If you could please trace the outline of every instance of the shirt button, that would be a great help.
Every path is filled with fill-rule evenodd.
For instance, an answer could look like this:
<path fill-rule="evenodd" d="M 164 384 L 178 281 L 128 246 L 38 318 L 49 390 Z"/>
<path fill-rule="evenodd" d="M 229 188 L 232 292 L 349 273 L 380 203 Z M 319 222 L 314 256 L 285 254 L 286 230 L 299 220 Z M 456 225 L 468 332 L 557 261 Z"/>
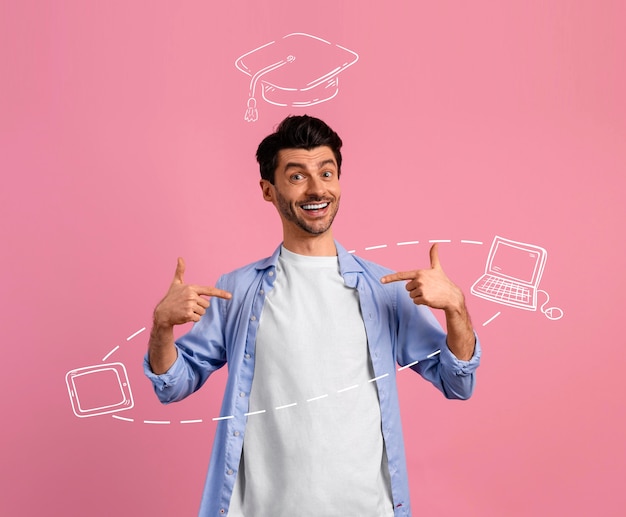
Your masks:
<path fill-rule="evenodd" d="M 251 321 L 256 321 L 256 316 L 253 315 L 251 318 Z"/>
<path fill-rule="evenodd" d="M 271 277 L 275 276 L 274 275 L 274 273 L 275 272 L 271 271 L 267 274 Z"/>
<path fill-rule="evenodd" d="M 251 355 L 247 353 L 246 353 L 244 357 L 247 359 L 250 359 L 251 357 Z"/>
<path fill-rule="evenodd" d="M 233 435 L 237 437 L 241 434 L 240 433 L 239 431 L 234 431 Z"/>
<path fill-rule="evenodd" d="M 224 514 L 225 513 L 225 509 L 220 509 L 220 514 Z"/>
<path fill-rule="evenodd" d="M 239 396 L 241 397 L 245 397 L 245 393 L 244 392 L 240 392 Z"/>
<path fill-rule="evenodd" d="M 262 288 L 259 292 L 259 294 L 264 295 L 265 294 L 263 289 Z"/>
<path fill-rule="evenodd" d="M 228 475 L 232 475 L 234 471 L 232 469 L 228 469 L 227 473 Z"/>

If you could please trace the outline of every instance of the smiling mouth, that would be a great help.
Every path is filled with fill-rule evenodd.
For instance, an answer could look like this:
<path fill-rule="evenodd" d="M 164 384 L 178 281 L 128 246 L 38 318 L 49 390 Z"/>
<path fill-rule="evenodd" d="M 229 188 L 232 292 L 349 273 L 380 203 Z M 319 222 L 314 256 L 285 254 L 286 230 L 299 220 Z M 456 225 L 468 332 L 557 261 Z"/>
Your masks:
<path fill-rule="evenodd" d="M 325 202 L 321 203 L 311 203 L 303 205 L 301 205 L 302 210 L 311 211 L 322 210 L 329 206 L 329 202 Z"/>

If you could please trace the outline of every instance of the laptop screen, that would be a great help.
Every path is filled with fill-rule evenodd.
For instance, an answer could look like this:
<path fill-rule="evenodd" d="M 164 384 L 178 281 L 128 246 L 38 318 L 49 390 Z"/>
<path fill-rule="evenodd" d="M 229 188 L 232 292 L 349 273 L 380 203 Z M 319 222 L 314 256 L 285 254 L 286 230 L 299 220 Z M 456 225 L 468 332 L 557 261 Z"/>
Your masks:
<path fill-rule="evenodd" d="M 489 273 L 502 276 L 528 284 L 532 284 L 536 274 L 540 257 L 540 253 L 533 249 L 524 248 L 507 242 L 498 241 L 492 251 L 491 260 L 489 266 Z"/>

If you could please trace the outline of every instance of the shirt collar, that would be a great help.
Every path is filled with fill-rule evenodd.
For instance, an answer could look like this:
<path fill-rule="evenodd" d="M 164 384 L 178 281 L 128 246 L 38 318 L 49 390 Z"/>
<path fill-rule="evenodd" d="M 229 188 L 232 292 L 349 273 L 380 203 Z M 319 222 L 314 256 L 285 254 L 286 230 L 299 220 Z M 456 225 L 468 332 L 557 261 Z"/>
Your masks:
<path fill-rule="evenodd" d="M 361 265 L 352 254 L 347 252 L 345 248 L 335 240 L 341 276 L 344 276 L 348 273 L 356 273 L 363 272 L 363 269 Z M 271 256 L 258 262 L 256 266 L 255 266 L 257 270 L 265 270 L 276 266 L 280 253 L 281 245 L 279 245 Z"/>

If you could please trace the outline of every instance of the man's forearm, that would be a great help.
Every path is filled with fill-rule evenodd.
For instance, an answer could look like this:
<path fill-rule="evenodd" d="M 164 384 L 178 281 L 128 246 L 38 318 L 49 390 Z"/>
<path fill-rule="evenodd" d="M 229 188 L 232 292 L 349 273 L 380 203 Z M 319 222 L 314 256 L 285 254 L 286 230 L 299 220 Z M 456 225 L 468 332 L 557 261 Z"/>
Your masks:
<path fill-rule="evenodd" d="M 460 360 L 467 361 L 471 359 L 474 353 L 475 345 L 475 336 L 469 314 L 464 304 L 458 308 L 445 311 L 447 331 L 447 342 L 449 350 Z"/>
<path fill-rule="evenodd" d="M 174 343 L 174 336 L 173 327 L 169 326 L 161 327 L 154 323 L 150 334 L 148 356 L 149 362 L 152 372 L 159 375 L 167 372 L 177 359 L 177 350 Z"/>
<path fill-rule="evenodd" d="M 149 341 L 148 359 L 152 372 L 159 375 L 167 372 L 176 361 L 178 352 L 174 342 L 174 326 L 181 325 L 191 322 L 198 322 L 210 304 L 206 297 L 213 296 L 228 299 L 232 297 L 231 293 L 212 287 L 184 284 L 185 264 L 183 258 L 178 258 L 176 270 L 173 280 L 167 293 L 154 310 L 152 328 Z"/>

